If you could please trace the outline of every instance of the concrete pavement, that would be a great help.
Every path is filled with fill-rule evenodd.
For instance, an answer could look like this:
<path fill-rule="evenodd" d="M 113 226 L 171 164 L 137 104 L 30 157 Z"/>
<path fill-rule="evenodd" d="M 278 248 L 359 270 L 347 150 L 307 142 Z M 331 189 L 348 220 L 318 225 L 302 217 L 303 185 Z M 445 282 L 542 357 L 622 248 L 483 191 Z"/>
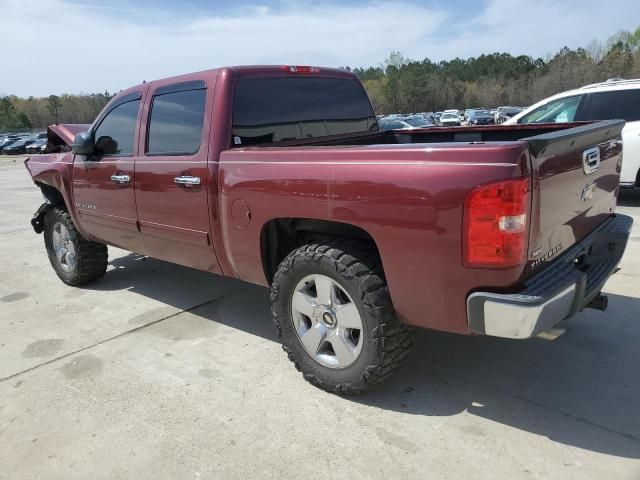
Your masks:
<path fill-rule="evenodd" d="M 604 287 L 610 298 L 608 312 L 586 311 L 568 322 L 569 332 L 554 342 L 536 340 L 523 342 L 431 332 L 418 332 L 415 351 L 407 366 L 373 393 L 346 399 L 324 393 L 306 383 L 284 356 L 271 327 L 266 289 L 110 248 L 110 270 L 101 281 L 81 289 L 62 285 L 47 262 L 42 236 L 34 235 L 27 221 L 42 200 L 19 160 L 0 158 L 0 477 L 13 479 L 134 478 L 437 478 L 640 479 L 640 192 L 622 196 L 619 211 L 635 216 L 636 225 L 620 270 Z"/>

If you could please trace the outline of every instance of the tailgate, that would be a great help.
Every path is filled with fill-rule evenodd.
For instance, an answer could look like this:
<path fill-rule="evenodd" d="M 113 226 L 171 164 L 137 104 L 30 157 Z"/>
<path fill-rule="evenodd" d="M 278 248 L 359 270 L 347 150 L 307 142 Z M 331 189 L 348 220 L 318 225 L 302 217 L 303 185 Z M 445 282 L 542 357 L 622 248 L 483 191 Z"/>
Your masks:
<path fill-rule="evenodd" d="M 553 132 L 524 139 L 530 144 L 533 182 L 532 209 L 527 271 L 527 277 L 544 270 L 554 259 L 591 232 L 611 216 L 615 209 L 622 156 L 622 143 L 621 132 L 625 122 L 621 120 L 610 120 Z"/>

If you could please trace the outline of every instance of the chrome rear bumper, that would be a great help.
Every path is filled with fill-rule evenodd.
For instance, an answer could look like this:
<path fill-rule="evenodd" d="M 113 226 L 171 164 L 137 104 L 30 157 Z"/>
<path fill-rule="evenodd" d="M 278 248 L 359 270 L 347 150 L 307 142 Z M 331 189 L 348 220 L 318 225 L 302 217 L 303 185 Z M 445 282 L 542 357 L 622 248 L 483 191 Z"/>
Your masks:
<path fill-rule="evenodd" d="M 516 339 L 530 338 L 552 327 L 561 321 L 571 317 L 589 305 L 599 294 L 606 281 L 614 272 L 624 252 L 633 221 L 631 217 L 617 214 L 604 223 L 584 239 L 574 245 L 542 272 L 529 280 L 522 291 L 514 294 L 505 294 L 489 292 L 474 292 L 467 297 L 467 311 L 469 330 L 474 333 Z"/>

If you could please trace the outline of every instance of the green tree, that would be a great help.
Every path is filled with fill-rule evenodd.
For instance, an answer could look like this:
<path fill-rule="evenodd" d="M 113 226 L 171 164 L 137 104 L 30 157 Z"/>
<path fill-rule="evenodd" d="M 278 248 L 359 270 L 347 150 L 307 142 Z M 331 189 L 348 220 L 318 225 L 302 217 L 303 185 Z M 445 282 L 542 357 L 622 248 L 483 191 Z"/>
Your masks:
<path fill-rule="evenodd" d="M 50 112 L 54 119 L 54 123 L 59 123 L 59 115 L 62 105 L 60 98 L 56 95 L 49 95 L 47 102 L 47 110 Z"/>

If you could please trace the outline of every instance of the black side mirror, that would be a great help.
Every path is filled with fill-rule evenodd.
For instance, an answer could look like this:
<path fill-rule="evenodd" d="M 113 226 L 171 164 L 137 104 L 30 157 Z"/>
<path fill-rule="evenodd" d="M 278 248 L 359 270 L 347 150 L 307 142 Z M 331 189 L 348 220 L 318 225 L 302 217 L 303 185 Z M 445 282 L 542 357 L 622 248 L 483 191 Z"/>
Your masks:
<path fill-rule="evenodd" d="M 77 133 L 74 139 L 72 146 L 72 150 L 74 154 L 79 155 L 83 155 L 87 156 L 92 154 L 94 150 L 94 144 L 92 136 L 89 131 Z"/>

